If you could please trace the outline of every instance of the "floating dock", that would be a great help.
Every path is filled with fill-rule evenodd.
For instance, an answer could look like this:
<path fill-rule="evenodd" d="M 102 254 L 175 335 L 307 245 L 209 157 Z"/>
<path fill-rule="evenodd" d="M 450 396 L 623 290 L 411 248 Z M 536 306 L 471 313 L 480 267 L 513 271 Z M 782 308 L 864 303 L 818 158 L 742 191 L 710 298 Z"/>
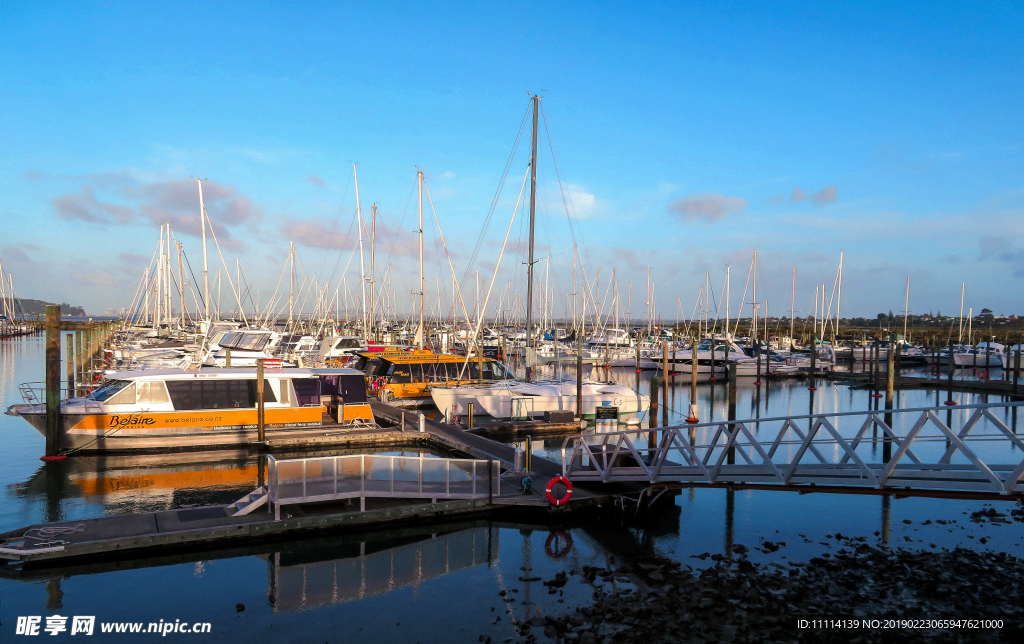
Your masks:
<path fill-rule="evenodd" d="M 154 549 L 200 549 L 261 540 L 277 540 L 316 531 L 364 530 L 464 518 L 517 508 L 544 512 L 574 510 L 593 506 L 611 497 L 575 488 L 570 504 L 555 509 L 544 496 L 544 483 L 561 472 L 561 465 L 533 456 L 530 460 L 531 471 L 513 472 L 517 451 L 509 446 L 423 417 L 422 433 L 417 415 L 404 410 L 373 402 L 374 413 L 381 425 L 395 424 L 377 431 L 349 432 L 346 437 L 351 444 L 414 443 L 438 444 L 470 456 L 471 460 L 364 455 L 325 456 L 280 460 L 269 457 L 267 483 L 232 505 L 210 506 L 32 525 L 0 535 L 0 559 L 29 564 L 50 565 L 71 560 L 151 556 Z M 279 447 L 323 444 L 317 436 L 302 441 L 284 442 Z M 521 482 L 527 475 L 539 483 L 525 492 Z M 338 445 L 341 437 L 331 437 L 331 445 Z"/>

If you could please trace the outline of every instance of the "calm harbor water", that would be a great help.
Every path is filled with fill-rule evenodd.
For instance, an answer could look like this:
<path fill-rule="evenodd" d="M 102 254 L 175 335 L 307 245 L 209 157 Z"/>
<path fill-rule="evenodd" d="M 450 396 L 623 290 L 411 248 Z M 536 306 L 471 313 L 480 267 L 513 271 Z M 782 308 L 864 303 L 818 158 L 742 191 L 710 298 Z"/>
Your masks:
<path fill-rule="evenodd" d="M 839 547 L 828 535 L 839 534 L 885 539 L 894 547 L 925 549 L 962 546 L 1024 554 L 1021 523 L 978 525 L 968 515 L 987 506 L 982 501 L 704 489 L 682 491 L 671 506 L 655 516 L 592 515 L 559 525 L 530 524 L 519 517 L 369 533 L 338 535 L 148 559 L 37 570 L 0 567 L 0 638 L 13 638 L 18 615 L 95 615 L 98 622 L 186 621 L 212 623 L 206 641 L 262 640 L 280 642 L 477 642 L 481 634 L 497 642 L 515 635 L 511 623 L 585 604 L 593 590 L 573 577 L 560 593 L 550 594 L 540 581 L 520 581 L 523 577 L 551 579 L 556 572 L 644 553 L 671 557 L 694 567 L 712 563 L 691 557 L 705 552 L 722 553 L 737 543 L 753 548 L 766 539 L 787 544 L 772 555 L 751 550 L 753 561 L 803 560 Z M 210 452 L 174 455 L 74 457 L 48 472 L 38 458 L 43 452 L 43 438 L 18 417 L 0 416 L 5 463 L 0 470 L 0 532 L 39 522 L 232 502 L 253 488 L 256 480 L 256 457 L 242 453 Z M 737 419 L 825 412 L 861 411 L 879 403 L 865 391 L 821 380 L 812 397 L 804 381 L 777 381 L 758 388 L 742 380 L 735 393 Z M 0 397 L 3 407 L 20 402 L 17 383 L 43 380 L 43 344 L 38 337 L 0 342 Z M 728 387 L 699 385 L 702 420 L 726 418 L 730 407 Z M 690 390 L 681 377 L 670 388 L 670 422 L 677 425 L 686 414 Z M 935 406 L 947 394 L 909 389 L 898 394 L 896 408 Z M 649 391 L 651 374 L 613 370 L 599 375 Z M 558 459 L 562 437 L 535 441 L 537 452 Z M 995 396 L 955 394 L 957 402 L 1000 402 Z M 130 641 L 189 639 L 200 635 L 132 636 Z M 1004 449 L 1002 462 L 1020 462 L 1021 453 Z M 106 635 L 107 641 L 129 641 L 128 635 Z M 991 502 L 1006 512 L 1010 504 Z M 636 588 L 637 579 L 621 586 Z"/>

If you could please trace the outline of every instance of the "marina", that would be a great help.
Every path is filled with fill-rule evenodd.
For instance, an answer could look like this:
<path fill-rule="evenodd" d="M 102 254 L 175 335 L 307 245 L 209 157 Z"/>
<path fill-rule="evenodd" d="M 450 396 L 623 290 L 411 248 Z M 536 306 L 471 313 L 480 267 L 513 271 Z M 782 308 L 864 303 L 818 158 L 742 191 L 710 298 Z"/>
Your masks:
<path fill-rule="evenodd" d="M 1014 5 L 870 6 L 786 2 L 756 7 L 677 4 L 409 5 L 396 8 L 334 4 L 52 7 L 15 0 L 4 9 L 2 228 L 0 256 L 0 640 L 476 644 L 648 644 L 1020 642 L 1024 634 L 1024 323 L 1020 295 L 1024 269 L 1019 111 L 1024 10 Z"/>

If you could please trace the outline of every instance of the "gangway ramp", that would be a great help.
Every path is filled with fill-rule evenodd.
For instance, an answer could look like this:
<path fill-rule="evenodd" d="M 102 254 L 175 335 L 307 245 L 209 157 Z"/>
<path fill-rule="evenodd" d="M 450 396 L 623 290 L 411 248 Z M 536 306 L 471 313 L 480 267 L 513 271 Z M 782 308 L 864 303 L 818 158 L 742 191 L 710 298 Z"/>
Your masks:
<path fill-rule="evenodd" d="M 799 416 L 718 421 L 671 427 L 586 434 L 565 438 L 563 468 L 573 482 L 613 483 L 630 481 L 650 483 L 735 484 L 759 483 L 786 486 L 826 485 L 835 487 L 991 493 L 1019 496 L 1024 494 L 1024 443 L 1015 431 L 1017 410 L 1024 402 L 1010 402 L 942 407 L 821 413 Z"/>

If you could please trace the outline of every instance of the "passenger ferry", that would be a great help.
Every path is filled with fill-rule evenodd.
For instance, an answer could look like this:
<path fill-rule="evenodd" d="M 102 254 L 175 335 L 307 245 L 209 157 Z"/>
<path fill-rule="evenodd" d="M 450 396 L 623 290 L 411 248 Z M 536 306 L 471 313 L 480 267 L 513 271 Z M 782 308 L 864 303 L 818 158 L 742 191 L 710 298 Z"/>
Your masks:
<path fill-rule="evenodd" d="M 435 386 L 455 386 L 469 384 L 491 384 L 495 381 L 511 380 L 515 377 L 500 361 L 484 357 L 467 357 L 450 354 L 437 354 L 429 350 L 404 351 L 390 347 L 383 351 L 362 353 L 353 367 L 366 374 L 370 389 L 384 402 L 400 407 L 419 407 L 432 405 L 431 388 Z"/>
<path fill-rule="evenodd" d="M 89 395 L 60 402 L 61 451 L 102 452 L 136 450 L 170 450 L 236 447 L 257 441 L 257 393 L 256 370 L 243 368 L 204 368 L 197 370 L 148 370 L 110 373 Z M 367 399 L 364 374 L 351 369 L 310 369 L 290 368 L 264 372 L 264 419 L 266 440 L 300 438 L 376 425 Z M 26 404 L 9 406 L 6 414 L 21 416 L 45 436 L 46 424 L 45 396 L 31 384 L 20 386 Z"/>

